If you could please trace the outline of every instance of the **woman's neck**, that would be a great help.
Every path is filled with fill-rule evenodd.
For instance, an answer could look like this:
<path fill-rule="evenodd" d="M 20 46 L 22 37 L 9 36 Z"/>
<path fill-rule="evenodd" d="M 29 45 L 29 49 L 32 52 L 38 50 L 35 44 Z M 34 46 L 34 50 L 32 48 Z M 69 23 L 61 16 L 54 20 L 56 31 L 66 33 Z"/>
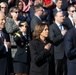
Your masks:
<path fill-rule="evenodd" d="M 45 43 L 46 42 L 45 37 L 41 36 L 40 35 L 40 39 Z"/>

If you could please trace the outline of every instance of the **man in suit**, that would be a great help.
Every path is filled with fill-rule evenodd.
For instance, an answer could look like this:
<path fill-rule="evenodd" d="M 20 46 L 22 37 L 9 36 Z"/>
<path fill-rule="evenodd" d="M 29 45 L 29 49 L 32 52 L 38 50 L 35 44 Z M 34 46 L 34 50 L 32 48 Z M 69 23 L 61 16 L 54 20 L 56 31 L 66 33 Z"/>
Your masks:
<path fill-rule="evenodd" d="M 53 14 L 58 11 L 63 11 L 64 16 L 67 16 L 67 12 L 66 11 L 62 9 L 62 4 L 63 6 L 62 0 L 56 0 L 56 8 L 53 9 Z"/>
<path fill-rule="evenodd" d="M 41 5 L 35 5 L 34 8 L 34 15 L 31 21 L 31 31 L 33 31 L 36 25 L 37 24 L 42 22 L 41 17 L 43 14 L 43 9 Z"/>
<path fill-rule="evenodd" d="M 64 41 L 65 45 L 65 51 L 67 59 L 67 75 L 76 75 L 76 11 L 73 15 L 73 20 L 75 24 L 75 27 L 71 28 L 67 33 L 65 37 L 65 41 L 64 39 L 65 43 Z"/>
<path fill-rule="evenodd" d="M 54 15 L 55 21 L 51 26 L 50 24 L 49 31 L 49 36 L 51 41 L 53 42 L 54 46 L 54 52 L 55 66 L 55 74 L 58 75 L 66 75 L 65 69 L 66 71 L 66 65 L 65 67 L 66 63 L 66 59 L 64 55 L 64 42 L 63 44 L 64 40 L 64 37 L 67 31 L 63 24 L 62 23 L 64 19 L 63 12 L 62 11 L 58 11 L 60 12 L 56 12 Z"/>
<path fill-rule="evenodd" d="M 4 29 L 5 23 L 5 15 L 1 10 L 0 12 L 0 75 L 10 75 L 11 68 L 12 70 L 10 63 L 11 65 L 10 61 L 11 63 L 11 56 L 9 55 L 11 55 L 9 50 L 10 46 L 10 42 L 8 34 L 6 33 Z"/>
<path fill-rule="evenodd" d="M 63 23 L 64 23 L 67 28 L 67 29 L 71 29 L 74 25 L 73 18 L 73 14 L 75 11 L 75 7 L 72 5 L 71 4 L 68 8 L 68 17 L 66 17 Z"/>

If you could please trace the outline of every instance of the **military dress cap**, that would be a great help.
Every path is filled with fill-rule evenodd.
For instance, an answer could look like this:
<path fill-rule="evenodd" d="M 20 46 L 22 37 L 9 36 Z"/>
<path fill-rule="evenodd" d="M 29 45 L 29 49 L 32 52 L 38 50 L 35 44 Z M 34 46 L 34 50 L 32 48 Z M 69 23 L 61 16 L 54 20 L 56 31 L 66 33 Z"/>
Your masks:
<path fill-rule="evenodd" d="M 19 26 L 28 26 L 28 23 L 25 21 L 21 21 L 19 24 Z"/>

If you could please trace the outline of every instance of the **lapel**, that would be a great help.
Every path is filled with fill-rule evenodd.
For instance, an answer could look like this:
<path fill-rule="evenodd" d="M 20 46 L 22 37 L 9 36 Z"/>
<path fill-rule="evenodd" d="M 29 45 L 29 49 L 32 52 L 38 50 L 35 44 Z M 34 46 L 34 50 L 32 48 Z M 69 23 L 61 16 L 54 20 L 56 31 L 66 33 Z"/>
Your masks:
<path fill-rule="evenodd" d="M 61 32 L 57 24 L 55 22 L 54 25 L 55 31 L 60 32 L 61 34 Z"/>
<path fill-rule="evenodd" d="M 42 21 L 40 17 L 40 19 L 36 16 L 34 16 L 36 20 L 41 22 Z"/>
<path fill-rule="evenodd" d="M 68 18 L 67 17 L 69 24 L 70 22 L 69 26 L 73 26 L 73 25 L 70 19 Z"/>

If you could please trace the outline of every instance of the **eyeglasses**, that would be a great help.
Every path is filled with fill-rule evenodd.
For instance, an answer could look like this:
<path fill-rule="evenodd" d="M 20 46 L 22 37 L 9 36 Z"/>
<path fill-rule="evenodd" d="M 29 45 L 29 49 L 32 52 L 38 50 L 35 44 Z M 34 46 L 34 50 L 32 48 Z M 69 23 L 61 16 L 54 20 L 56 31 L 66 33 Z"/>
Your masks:
<path fill-rule="evenodd" d="M 2 9 L 5 8 L 6 10 L 6 7 L 1 7 Z"/>
<path fill-rule="evenodd" d="M 76 12 L 76 10 L 71 10 L 73 11 L 69 11 L 73 13 Z"/>
<path fill-rule="evenodd" d="M 12 11 L 17 14 L 18 13 L 20 12 L 17 11 Z"/>
<path fill-rule="evenodd" d="M 42 10 L 37 10 L 40 11 L 44 11 Z"/>
<path fill-rule="evenodd" d="M 28 26 L 22 25 L 19 26 L 23 27 L 28 28 Z"/>
<path fill-rule="evenodd" d="M 25 28 L 28 28 L 28 26 L 25 26 Z"/>

